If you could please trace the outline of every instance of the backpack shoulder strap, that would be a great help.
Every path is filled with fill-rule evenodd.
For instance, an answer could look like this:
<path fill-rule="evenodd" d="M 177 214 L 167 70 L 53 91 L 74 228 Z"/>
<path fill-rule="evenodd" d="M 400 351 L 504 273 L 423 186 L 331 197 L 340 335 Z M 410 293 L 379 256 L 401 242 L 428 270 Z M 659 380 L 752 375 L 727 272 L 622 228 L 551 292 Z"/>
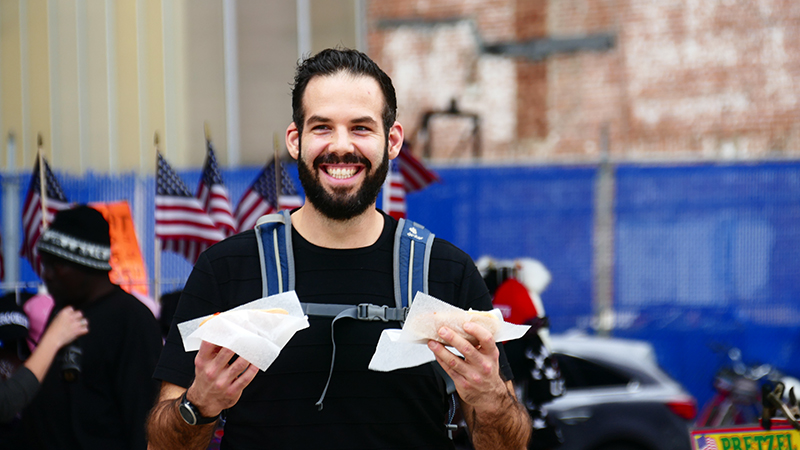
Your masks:
<path fill-rule="evenodd" d="M 295 278 L 294 261 L 292 248 L 290 211 L 284 210 L 279 213 L 271 214 L 260 217 L 255 226 L 255 230 L 258 246 L 260 259 L 262 282 L 262 293 L 264 297 L 292 290 L 295 288 Z"/>
<path fill-rule="evenodd" d="M 394 269 L 394 286 L 396 306 L 400 308 L 409 306 L 417 292 L 428 293 L 428 274 L 431 250 L 435 235 L 420 224 L 401 218 L 398 222 L 395 237 L 393 261 Z"/>
<path fill-rule="evenodd" d="M 410 306 L 417 292 L 429 293 L 428 277 L 429 273 L 431 252 L 435 235 L 420 224 L 401 218 L 398 222 L 395 238 L 394 251 L 394 286 L 397 308 Z M 437 376 L 444 382 L 446 392 L 450 395 L 450 421 L 451 423 L 455 407 L 454 399 L 455 386 L 452 380 L 435 360 L 432 364 Z"/>

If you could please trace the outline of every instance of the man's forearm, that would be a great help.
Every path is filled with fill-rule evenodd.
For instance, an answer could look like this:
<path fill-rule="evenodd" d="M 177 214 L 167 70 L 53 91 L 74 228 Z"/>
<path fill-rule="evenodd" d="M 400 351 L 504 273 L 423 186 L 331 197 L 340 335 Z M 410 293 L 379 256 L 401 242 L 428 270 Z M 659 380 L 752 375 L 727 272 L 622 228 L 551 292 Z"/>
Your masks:
<path fill-rule="evenodd" d="M 532 427 L 530 417 L 525 409 L 510 391 L 501 403 L 501 407 L 492 412 L 486 411 L 482 412 L 472 409 L 469 416 L 465 418 L 471 432 L 471 437 L 473 445 L 476 450 L 504 449 L 526 449 L 531 435 Z"/>
<path fill-rule="evenodd" d="M 175 449 L 196 450 L 204 450 L 208 448 L 217 423 L 202 425 L 188 425 L 181 417 L 178 411 L 177 399 L 166 399 L 158 402 L 151 411 L 147 424 L 148 450 L 171 450 Z"/>

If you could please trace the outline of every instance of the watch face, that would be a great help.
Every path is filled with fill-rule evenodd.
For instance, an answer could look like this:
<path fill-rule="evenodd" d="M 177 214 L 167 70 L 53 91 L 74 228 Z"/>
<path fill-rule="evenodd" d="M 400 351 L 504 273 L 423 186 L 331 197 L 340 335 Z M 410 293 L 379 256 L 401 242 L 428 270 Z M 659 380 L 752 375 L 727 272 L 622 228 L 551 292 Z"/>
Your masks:
<path fill-rule="evenodd" d="M 187 424 L 191 425 L 195 425 L 197 422 L 197 418 L 195 413 L 192 407 L 189 403 L 185 400 L 179 404 L 179 411 L 182 417 Z"/>

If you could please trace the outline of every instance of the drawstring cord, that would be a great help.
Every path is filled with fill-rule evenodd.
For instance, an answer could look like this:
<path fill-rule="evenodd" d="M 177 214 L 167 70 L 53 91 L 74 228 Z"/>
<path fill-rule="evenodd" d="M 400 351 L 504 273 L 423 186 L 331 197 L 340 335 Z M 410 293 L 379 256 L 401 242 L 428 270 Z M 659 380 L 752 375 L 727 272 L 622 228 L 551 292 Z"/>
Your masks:
<path fill-rule="evenodd" d="M 337 320 L 343 317 L 350 317 L 349 311 L 344 311 L 335 317 L 331 323 L 331 336 L 333 349 L 332 350 L 331 361 L 329 373 L 326 383 L 320 398 L 315 404 L 320 412 L 323 408 L 323 401 L 326 395 L 328 388 L 330 384 L 334 367 L 336 351 L 335 334 L 334 326 Z"/>

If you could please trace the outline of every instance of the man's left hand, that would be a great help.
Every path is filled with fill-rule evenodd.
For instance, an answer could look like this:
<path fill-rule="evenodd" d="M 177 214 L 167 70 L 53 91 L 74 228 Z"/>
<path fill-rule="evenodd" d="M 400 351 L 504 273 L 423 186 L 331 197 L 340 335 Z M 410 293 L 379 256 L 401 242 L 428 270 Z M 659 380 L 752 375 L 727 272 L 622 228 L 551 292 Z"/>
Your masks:
<path fill-rule="evenodd" d="M 438 333 L 441 338 L 463 355 L 463 359 L 449 351 L 443 344 L 435 341 L 429 341 L 429 347 L 435 355 L 437 360 L 454 382 L 458 393 L 462 401 L 471 405 L 480 412 L 485 410 L 494 411 L 504 403 L 508 396 L 508 389 L 499 372 L 499 351 L 491 333 L 483 327 L 475 323 L 467 322 L 463 326 L 465 332 L 473 336 L 478 340 L 478 344 L 474 345 L 447 327 L 440 328 Z"/>
<path fill-rule="evenodd" d="M 491 333 L 480 325 L 468 322 L 463 325 L 464 331 L 477 339 L 477 345 L 472 344 L 449 328 L 443 327 L 438 331 L 439 335 L 445 342 L 463 355 L 463 359 L 453 353 L 440 343 L 432 340 L 428 343 L 437 360 L 454 382 L 461 401 L 461 408 L 470 431 L 473 447 L 477 450 L 502 449 L 526 449 L 531 432 L 531 421 L 526 409 L 517 401 L 511 381 L 504 381 L 501 377 L 499 367 L 499 351 Z"/>

